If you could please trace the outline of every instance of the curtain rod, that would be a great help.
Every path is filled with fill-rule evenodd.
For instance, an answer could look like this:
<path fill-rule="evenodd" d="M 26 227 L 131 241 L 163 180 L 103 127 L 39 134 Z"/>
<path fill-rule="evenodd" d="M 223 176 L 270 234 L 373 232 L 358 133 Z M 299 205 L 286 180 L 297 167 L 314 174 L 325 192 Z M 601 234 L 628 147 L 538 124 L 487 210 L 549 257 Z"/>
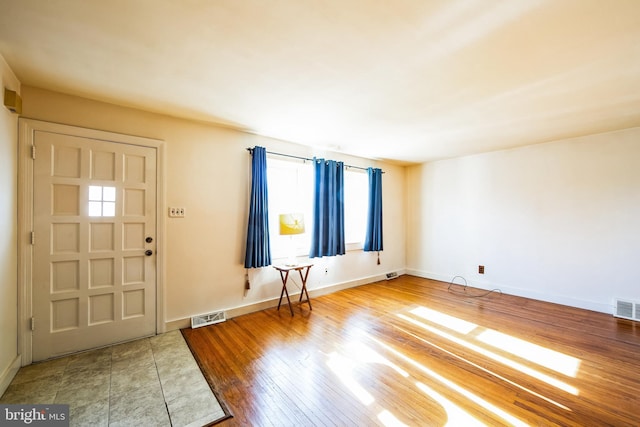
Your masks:
<path fill-rule="evenodd" d="M 305 161 L 314 161 L 314 159 L 310 158 L 292 155 L 282 153 L 267 151 L 265 152 L 268 154 L 285 157 L 292 158 Z M 347 168 L 357 169 L 366 171 L 368 169 L 367 168 L 356 166 L 345 164 L 343 165 Z M 248 147 L 247 150 L 248 151 L 252 154 L 253 154 L 253 148 Z M 383 170 L 382 173 L 386 173 Z"/>

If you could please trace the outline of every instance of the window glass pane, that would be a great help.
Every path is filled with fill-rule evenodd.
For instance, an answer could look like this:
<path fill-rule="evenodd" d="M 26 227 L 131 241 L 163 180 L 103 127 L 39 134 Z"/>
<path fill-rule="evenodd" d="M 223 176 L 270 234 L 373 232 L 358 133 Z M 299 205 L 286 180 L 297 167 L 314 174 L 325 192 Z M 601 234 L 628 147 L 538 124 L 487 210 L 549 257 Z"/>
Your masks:
<path fill-rule="evenodd" d="M 366 231 L 368 204 L 368 176 L 366 172 L 361 171 L 345 170 L 345 195 L 344 199 L 345 209 L 345 240 L 347 244 L 352 243 L 363 243 Z"/>
<path fill-rule="evenodd" d="M 102 187 L 100 186 L 89 186 L 89 200 L 97 201 L 101 201 L 102 199 Z"/>
<path fill-rule="evenodd" d="M 103 216 L 108 217 L 116 216 L 115 215 L 115 202 L 103 202 Z"/>
<path fill-rule="evenodd" d="M 296 255 L 303 256 L 308 254 L 311 242 L 311 233 L 313 219 L 312 215 L 313 193 L 313 172 L 311 163 L 307 163 L 296 160 L 292 161 L 279 159 L 270 157 L 267 162 L 267 177 L 269 190 L 268 194 L 270 239 L 272 255 L 275 259 L 289 256 L 291 252 L 291 246 L 295 247 Z M 279 214 L 302 213 L 305 226 L 305 233 L 298 235 L 280 236 L 279 231 Z"/>
<path fill-rule="evenodd" d="M 89 204 L 89 216 L 101 216 L 102 214 L 102 202 L 90 201 Z"/>
<path fill-rule="evenodd" d="M 115 202 L 116 198 L 116 188 L 114 187 L 103 187 L 103 200 L 106 201 L 110 201 Z"/>

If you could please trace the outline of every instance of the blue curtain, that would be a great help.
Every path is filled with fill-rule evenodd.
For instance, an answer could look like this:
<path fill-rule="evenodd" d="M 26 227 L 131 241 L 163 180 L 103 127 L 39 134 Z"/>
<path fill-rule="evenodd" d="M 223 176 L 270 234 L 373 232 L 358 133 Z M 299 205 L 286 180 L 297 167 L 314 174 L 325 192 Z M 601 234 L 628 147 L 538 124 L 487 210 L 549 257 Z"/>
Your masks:
<path fill-rule="evenodd" d="M 312 233 L 312 243 L 309 258 L 340 255 L 345 254 L 344 216 L 344 163 L 334 161 L 314 158 L 315 189 L 314 194 L 314 213 Z"/>
<path fill-rule="evenodd" d="M 364 251 L 383 251 L 382 208 L 382 170 L 377 168 L 368 168 L 369 186 L 369 201 L 367 227 L 364 246 Z"/>
<path fill-rule="evenodd" d="M 266 148 L 257 146 L 252 149 L 252 174 L 250 207 L 248 224 L 247 237 L 245 260 L 245 268 L 254 268 L 267 266 L 271 265 L 271 255 L 269 234 L 268 211 L 267 173 L 266 154 Z"/>

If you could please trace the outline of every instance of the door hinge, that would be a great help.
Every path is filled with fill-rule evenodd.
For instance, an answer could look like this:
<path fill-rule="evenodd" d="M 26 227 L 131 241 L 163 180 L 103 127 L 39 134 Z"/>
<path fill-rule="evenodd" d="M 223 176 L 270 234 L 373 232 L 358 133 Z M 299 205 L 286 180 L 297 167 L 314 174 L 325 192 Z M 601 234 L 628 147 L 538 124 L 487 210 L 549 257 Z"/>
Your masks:
<path fill-rule="evenodd" d="M 30 319 L 30 330 L 33 331 L 35 330 L 35 319 L 36 318 L 32 317 Z"/>
<path fill-rule="evenodd" d="M 35 232 L 33 231 L 31 232 L 30 233 L 30 244 L 33 245 L 35 244 Z"/>
<path fill-rule="evenodd" d="M 32 159 L 36 159 L 36 147 L 37 146 L 33 145 L 31 147 L 31 155 Z"/>

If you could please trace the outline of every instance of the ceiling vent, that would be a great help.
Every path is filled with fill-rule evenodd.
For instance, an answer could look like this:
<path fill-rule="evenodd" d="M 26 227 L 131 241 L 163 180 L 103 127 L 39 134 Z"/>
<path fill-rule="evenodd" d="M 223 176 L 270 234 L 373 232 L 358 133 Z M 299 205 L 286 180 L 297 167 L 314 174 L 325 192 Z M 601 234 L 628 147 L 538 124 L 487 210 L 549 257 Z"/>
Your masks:
<path fill-rule="evenodd" d="M 631 320 L 640 321 L 640 302 L 630 300 L 616 299 L 615 302 L 614 312 L 614 316 Z"/>
<path fill-rule="evenodd" d="M 218 312 L 214 312 L 191 317 L 191 327 L 192 329 L 196 328 L 210 325 L 226 321 L 226 316 L 224 311 L 220 311 Z"/>

